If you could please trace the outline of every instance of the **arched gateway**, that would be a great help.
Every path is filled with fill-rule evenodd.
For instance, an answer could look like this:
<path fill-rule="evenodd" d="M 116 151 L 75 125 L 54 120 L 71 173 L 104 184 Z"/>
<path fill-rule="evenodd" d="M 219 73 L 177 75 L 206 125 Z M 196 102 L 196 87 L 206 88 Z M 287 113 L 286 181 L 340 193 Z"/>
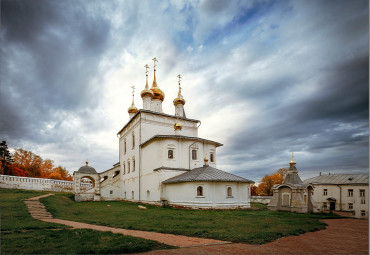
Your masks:
<path fill-rule="evenodd" d="M 88 161 L 86 161 L 86 166 L 82 166 L 79 170 L 73 173 L 74 191 L 76 201 L 95 201 L 100 200 L 100 187 L 99 175 L 94 168 L 88 165 Z"/>

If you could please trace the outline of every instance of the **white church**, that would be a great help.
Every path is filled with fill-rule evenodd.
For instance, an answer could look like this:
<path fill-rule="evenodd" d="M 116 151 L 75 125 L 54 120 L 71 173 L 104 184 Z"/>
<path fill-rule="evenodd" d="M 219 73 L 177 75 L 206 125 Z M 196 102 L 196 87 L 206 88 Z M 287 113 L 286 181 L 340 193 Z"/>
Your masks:
<path fill-rule="evenodd" d="M 148 87 L 148 65 L 146 65 L 146 86 L 141 92 L 141 97 L 143 101 L 143 109 L 138 110 L 134 105 L 134 92 L 132 104 L 128 109 L 130 119 L 117 134 L 119 138 L 119 161 L 112 168 L 101 173 L 97 173 L 93 167 L 87 165 L 74 172 L 74 189 L 76 201 L 122 200 L 154 204 L 166 204 L 174 206 L 197 208 L 250 208 L 250 185 L 253 181 L 216 169 L 217 155 L 216 148 L 223 145 L 217 142 L 198 137 L 199 120 L 187 118 L 184 111 L 185 100 L 181 93 L 181 78 L 179 74 L 179 88 L 177 97 L 173 101 L 175 114 L 165 114 L 162 109 L 162 103 L 165 98 L 165 94 L 159 87 L 156 80 L 156 58 L 154 58 L 154 75 L 152 87 Z M 87 181 L 91 182 L 90 186 L 80 184 Z"/>

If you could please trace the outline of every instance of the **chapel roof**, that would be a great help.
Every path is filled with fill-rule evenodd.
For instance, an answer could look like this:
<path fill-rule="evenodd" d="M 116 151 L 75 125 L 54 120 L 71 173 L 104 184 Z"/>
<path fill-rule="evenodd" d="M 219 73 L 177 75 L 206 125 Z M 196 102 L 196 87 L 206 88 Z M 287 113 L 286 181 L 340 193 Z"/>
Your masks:
<path fill-rule="evenodd" d="M 304 183 L 316 185 L 314 184 L 322 184 L 320 185 L 326 184 L 330 184 L 337 185 L 341 184 L 342 185 L 349 185 L 353 184 L 357 185 L 361 184 L 368 185 L 369 183 L 369 174 L 368 173 L 364 174 L 338 174 L 322 175 L 310 178 L 304 181 Z"/>
<path fill-rule="evenodd" d="M 151 141 L 157 139 L 175 139 L 188 140 L 192 140 L 201 142 L 212 143 L 216 145 L 217 147 L 222 146 L 223 146 L 223 144 L 210 140 L 197 137 L 192 137 L 180 135 L 155 135 L 146 141 L 141 144 L 140 146 L 144 146 L 145 145 Z"/>
<path fill-rule="evenodd" d="M 80 167 L 78 171 L 76 171 L 80 173 L 93 174 L 97 174 L 97 171 L 92 167 L 87 165 L 85 166 Z"/>
<path fill-rule="evenodd" d="M 164 184 L 174 183 L 189 182 L 202 182 L 200 181 L 209 182 L 236 182 L 251 183 L 255 183 L 248 179 L 229 173 L 223 171 L 212 167 L 205 164 L 203 167 L 196 168 L 190 171 L 171 178 L 162 182 Z"/>

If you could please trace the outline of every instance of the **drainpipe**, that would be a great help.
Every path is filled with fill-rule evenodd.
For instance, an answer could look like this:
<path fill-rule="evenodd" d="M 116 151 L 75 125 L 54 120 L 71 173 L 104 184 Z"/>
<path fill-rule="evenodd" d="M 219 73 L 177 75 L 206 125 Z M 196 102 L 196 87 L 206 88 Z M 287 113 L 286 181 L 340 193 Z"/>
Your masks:
<path fill-rule="evenodd" d="M 140 115 L 140 122 L 139 129 L 140 127 L 139 138 L 139 142 L 140 140 L 139 145 L 139 184 L 138 182 L 139 186 L 139 203 L 141 200 L 141 159 L 142 161 L 141 157 L 142 151 L 141 145 L 142 143 L 141 136 L 142 131 L 141 128 L 141 123 L 142 119 L 141 118 L 141 113 Z"/>
<path fill-rule="evenodd" d="M 190 145 L 189 146 L 189 171 L 191 167 L 190 166 L 191 154 L 190 147 L 194 144 L 196 143 L 196 141 Z"/>
<path fill-rule="evenodd" d="M 338 185 L 337 186 L 339 187 L 340 191 L 340 211 L 342 211 L 342 186 Z"/>

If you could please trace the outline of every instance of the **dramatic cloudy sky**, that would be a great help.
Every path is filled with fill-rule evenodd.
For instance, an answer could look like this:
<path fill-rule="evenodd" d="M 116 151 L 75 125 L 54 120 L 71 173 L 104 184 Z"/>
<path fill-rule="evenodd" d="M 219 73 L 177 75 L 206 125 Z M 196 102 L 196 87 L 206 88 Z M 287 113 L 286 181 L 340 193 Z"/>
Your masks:
<path fill-rule="evenodd" d="M 71 172 L 78 170 L 87 158 L 98 171 L 106 170 L 118 161 L 118 139 L 116 134 L 128 120 L 127 109 L 130 105 L 131 86 L 136 85 L 136 105 L 141 108 L 142 104 L 139 94 L 145 84 L 145 64 L 152 66 L 152 57 L 159 59 L 157 77 L 159 86 L 166 93 L 164 112 L 174 114 L 172 101 L 177 92 L 177 75 L 181 73 L 187 117 L 202 120 L 199 132 L 200 137 L 221 142 L 225 145 L 218 149 L 217 159 L 218 167 L 258 182 L 265 175 L 288 165 L 290 154 L 294 150 L 298 168 L 303 179 L 316 175 L 320 172 L 369 172 L 369 53 L 368 49 L 369 25 L 368 0 L 340 1 L 322 0 L 312 1 L 227 1 L 223 0 L 193 1 L 169 1 L 20 0 L 1 0 L 0 136 L 12 149 L 21 147 L 64 166 Z"/>

